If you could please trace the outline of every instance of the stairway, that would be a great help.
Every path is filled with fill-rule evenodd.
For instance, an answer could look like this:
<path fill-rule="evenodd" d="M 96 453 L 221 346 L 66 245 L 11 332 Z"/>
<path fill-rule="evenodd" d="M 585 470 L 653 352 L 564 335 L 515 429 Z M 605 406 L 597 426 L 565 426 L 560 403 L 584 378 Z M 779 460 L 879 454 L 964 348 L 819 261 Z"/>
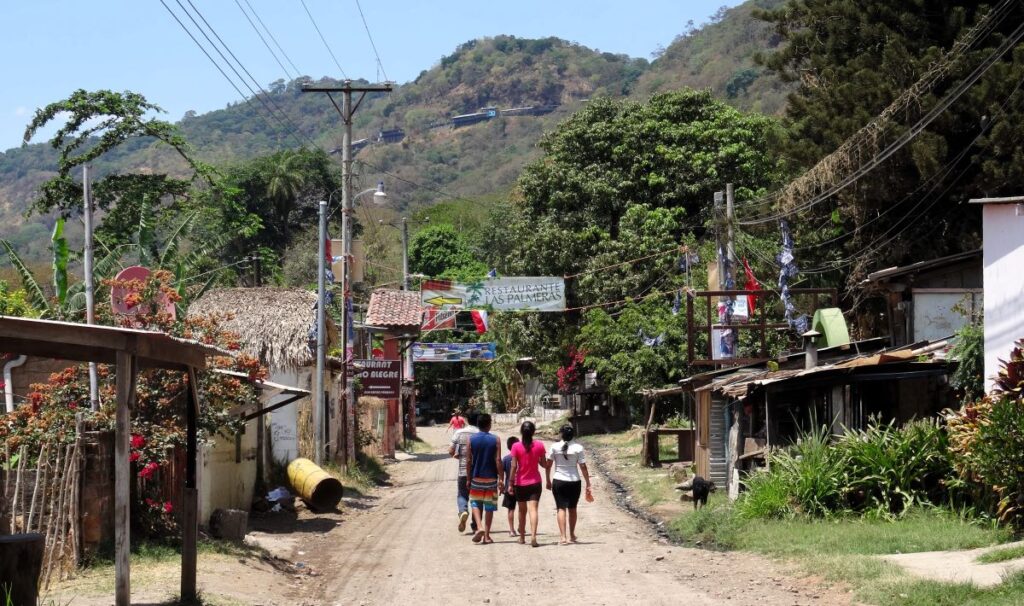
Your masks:
<path fill-rule="evenodd" d="M 718 487 L 722 488 L 726 486 L 727 465 L 726 452 L 727 431 L 725 424 L 725 403 L 713 400 L 710 407 L 709 429 L 710 457 L 709 465 L 710 481 L 714 482 Z"/>

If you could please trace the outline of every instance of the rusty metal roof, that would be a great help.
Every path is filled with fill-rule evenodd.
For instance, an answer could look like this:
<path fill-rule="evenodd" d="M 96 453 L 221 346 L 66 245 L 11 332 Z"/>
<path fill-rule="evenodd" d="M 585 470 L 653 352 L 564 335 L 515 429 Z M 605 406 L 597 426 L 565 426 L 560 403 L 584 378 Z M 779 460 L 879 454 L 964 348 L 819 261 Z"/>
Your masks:
<path fill-rule="evenodd" d="M 716 378 L 710 382 L 695 389 L 695 391 L 709 391 L 722 394 L 730 398 L 742 399 L 759 387 L 788 380 L 831 372 L 847 374 L 858 368 L 875 367 L 896 363 L 913 363 L 920 366 L 945 365 L 942 348 L 948 344 L 944 340 L 932 344 L 926 344 L 915 349 L 898 349 L 848 357 L 829 364 L 820 365 L 810 369 L 787 369 L 772 371 L 762 367 L 754 369 L 746 368 Z"/>
<path fill-rule="evenodd" d="M 421 326 L 423 310 L 419 292 L 384 289 L 376 289 L 371 295 L 365 323 L 371 326 L 388 327 L 417 328 Z"/>

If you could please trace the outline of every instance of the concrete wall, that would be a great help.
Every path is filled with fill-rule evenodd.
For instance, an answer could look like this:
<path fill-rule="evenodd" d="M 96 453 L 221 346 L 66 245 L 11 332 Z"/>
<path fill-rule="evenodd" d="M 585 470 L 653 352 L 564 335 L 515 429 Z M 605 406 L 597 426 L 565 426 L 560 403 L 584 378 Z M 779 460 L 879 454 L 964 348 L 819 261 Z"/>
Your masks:
<path fill-rule="evenodd" d="M 298 411 L 300 405 L 309 405 L 309 398 L 304 398 L 269 413 L 269 429 L 271 449 L 271 453 L 274 460 L 285 465 L 299 455 L 298 434 Z M 293 386 L 305 389 L 311 389 L 313 370 L 308 368 L 288 371 L 279 369 L 270 369 L 269 380 L 280 384 Z M 292 397 L 287 395 L 282 395 L 265 402 L 264 407 Z"/>
<path fill-rule="evenodd" d="M 984 263 L 984 314 L 986 391 L 993 385 L 992 377 L 998 373 L 999 359 L 1007 357 L 1015 341 L 1024 337 L 1024 281 L 1021 277 L 1021 270 L 1024 266 L 1024 205 L 1010 204 L 984 204 L 983 209 Z"/>
<path fill-rule="evenodd" d="M 199 489 L 199 524 L 208 525 L 210 516 L 215 509 L 240 509 L 248 511 L 252 502 L 254 485 L 256 478 L 256 424 L 254 419 L 247 424 L 245 433 L 240 436 L 240 449 L 236 449 L 236 441 L 218 435 L 211 441 L 200 445 L 197 466 L 197 482 Z"/>

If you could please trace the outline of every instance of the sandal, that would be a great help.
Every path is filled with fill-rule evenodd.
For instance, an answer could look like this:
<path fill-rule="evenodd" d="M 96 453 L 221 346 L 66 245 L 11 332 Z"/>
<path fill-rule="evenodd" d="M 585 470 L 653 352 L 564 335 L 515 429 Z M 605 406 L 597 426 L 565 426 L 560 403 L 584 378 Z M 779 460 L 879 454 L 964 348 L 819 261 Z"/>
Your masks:
<path fill-rule="evenodd" d="M 473 544 L 474 543 L 480 543 L 482 540 L 484 536 L 484 531 L 480 530 L 478 530 L 474 535 L 472 539 Z"/>

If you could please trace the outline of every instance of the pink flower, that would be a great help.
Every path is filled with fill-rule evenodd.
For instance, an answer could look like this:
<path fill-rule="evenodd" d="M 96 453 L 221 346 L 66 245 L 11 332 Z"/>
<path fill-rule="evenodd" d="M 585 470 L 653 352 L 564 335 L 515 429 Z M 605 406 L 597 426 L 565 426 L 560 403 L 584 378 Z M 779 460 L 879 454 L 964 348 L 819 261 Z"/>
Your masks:
<path fill-rule="evenodd" d="M 142 435 L 136 434 L 132 434 L 130 440 L 130 444 L 131 448 L 136 449 L 142 448 L 145 444 L 145 440 Z"/>
<path fill-rule="evenodd" d="M 172 502 L 168 501 L 163 503 L 163 511 L 168 514 L 172 512 L 173 507 L 172 507 Z"/>
<path fill-rule="evenodd" d="M 140 457 L 140 453 L 138 452 L 131 452 L 129 456 L 129 460 L 130 462 L 134 462 L 138 461 Z"/>
<path fill-rule="evenodd" d="M 159 468 L 159 464 L 153 462 L 149 462 L 138 472 L 138 476 L 144 479 L 150 479 Z"/>

